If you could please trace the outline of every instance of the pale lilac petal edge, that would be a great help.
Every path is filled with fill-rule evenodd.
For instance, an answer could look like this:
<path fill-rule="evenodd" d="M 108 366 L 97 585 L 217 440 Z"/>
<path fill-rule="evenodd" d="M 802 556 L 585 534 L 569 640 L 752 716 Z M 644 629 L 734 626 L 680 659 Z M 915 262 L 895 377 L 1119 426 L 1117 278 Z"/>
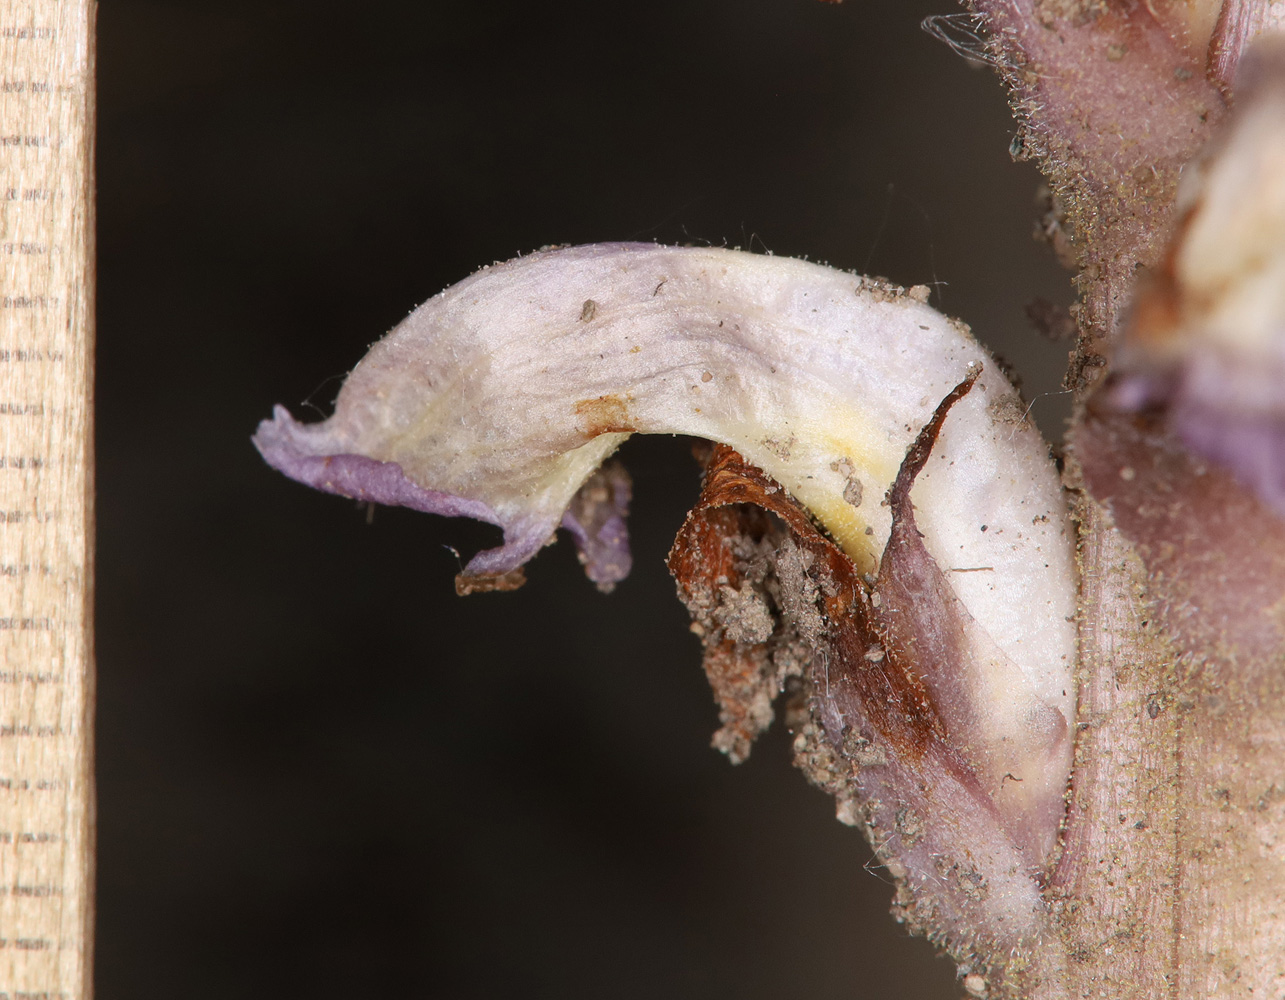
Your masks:
<path fill-rule="evenodd" d="M 408 479 L 397 462 L 385 462 L 357 454 L 326 450 L 336 445 L 327 436 L 323 424 L 305 425 L 296 421 L 283 406 L 275 406 L 272 419 L 262 421 L 251 441 L 270 466 L 293 480 L 317 489 L 357 500 L 404 507 L 444 516 L 463 516 L 500 526 L 505 532 L 505 545 L 476 554 L 465 567 L 465 576 L 503 575 L 524 564 L 545 544 L 555 527 L 541 519 L 522 519 L 506 523 L 487 503 L 423 487 Z"/>

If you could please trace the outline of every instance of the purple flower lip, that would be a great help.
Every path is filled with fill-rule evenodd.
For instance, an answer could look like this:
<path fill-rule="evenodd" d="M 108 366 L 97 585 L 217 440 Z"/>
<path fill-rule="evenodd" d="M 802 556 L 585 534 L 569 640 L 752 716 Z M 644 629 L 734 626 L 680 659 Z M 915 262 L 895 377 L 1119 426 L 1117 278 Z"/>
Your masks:
<path fill-rule="evenodd" d="M 500 525 L 502 521 L 486 503 L 421 487 L 406 477 L 398 463 L 373 459 L 363 455 L 318 449 L 325 437 L 314 428 L 297 422 L 283 406 L 277 405 L 271 419 L 262 421 L 252 441 L 267 463 L 293 480 L 323 491 L 359 500 L 404 507 L 446 516 L 464 516 Z"/>
<path fill-rule="evenodd" d="M 352 499 L 414 509 L 418 511 L 452 517 L 466 517 L 505 527 L 506 545 L 474 555 L 464 573 L 471 576 L 498 576 L 516 569 L 536 553 L 548 537 L 534 538 L 512 531 L 487 503 L 423 487 L 410 480 L 396 461 L 382 461 L 358 454 L 325 450 L 332 444 L 322 425 L 304 425 L 295 420 L 283 406 L 275 406 L 272 419 L 262 421 L 251 440 L 267 463 L 289 478 L 313 488 Z"/>
<path fill-rule="evenodd" d="M 503 589 L 518 585 L 520 578 L 511 576 L 549 541 L 553 528 L 536 518 L 503 519 L 491 506 L 482 501 L 420 486 L 407 477 L 399 464 L 349 452 L 326 450 L 336 445 L 323 425 L 304 425 L 294 419 L 284 406 L 276 405 L 271 419 L 263 420 L 251 440 L 266 462 L 288 478 L 319 490 L 352 499 L 407 508 L 448 517 L 466 517 L 500 526 L 505 532 L 505 545 L 475 554 L 461 575 L 460 587 L 469 590 L 495 589 L 501 577 L 509 580 L 497 586 Z M 589 578 L 606 592 L 628 576 L 632 563 L 626 519 L 631 492 L 628 474 L 618 463 L 610 463 L 587 481 L 559 522 L 573 538 Z"/>

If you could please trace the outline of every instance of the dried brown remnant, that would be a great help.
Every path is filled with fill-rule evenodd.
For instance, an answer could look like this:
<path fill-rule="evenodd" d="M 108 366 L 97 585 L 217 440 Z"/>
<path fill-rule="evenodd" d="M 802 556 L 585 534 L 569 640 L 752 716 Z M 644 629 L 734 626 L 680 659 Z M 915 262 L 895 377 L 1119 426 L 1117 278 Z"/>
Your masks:
<path fill-rule="evenodd" d="M 587 440 L 605 433 L 632 432 L 636 429 L 631 422 L 627 400 L 616 394 L 609 394 L 593 398 L 580 400 L 573 404 L 573 410 L 580 422 L 579 429 Z"/>
<path fill-rule="evenodd" d="M 736 551 L 746 552 L 746 539 L 759 545 L 765 538 L 773 541 L 771 571 L 777 582 L 769 588 L 764 577 L 748 581 L 772 599 L 777 616 L 785 616 L 793 633 L 815 651 L 833 643 L 853 662 L 864 662 L 865 651 L 882 640 L 873 625 L 868 589 L 850 558 L 815 528 L 809 515 L 783 489 L 725 445 L 714 449 L 700 500 L 688 517 L 670 555 L 670 569 L 679 582 L 680 595 L 693 609 L 708 644 L 713 643 L 720 663 L 719 676 L 728 677 L 729 669 L 722 665 L 730 641 L 718 621 L 723 586 L 739 592 L 754 562 L 737 562 Z M 927 690 L 918 675 L 900 665 L 880 680 L 863 682 L 887 686 L 870 696 L 872 709 L 899 738 L 897 750 L 916 755 L 919 745 L 938 729 Z M 762 508 L 756 515 L 737 507 L 747 503 Z M 866 609 L 863 615 L 854 614 L 858 603 Z M 766 519 L 769 511 L 783 527 Z M 843 630 L 833 627 L 834 622 L 844 622 Z M 737 678 L 750 673 L 742 666 Z M 739 714 L 754 716 L 748 708 Z"/>
<path fill-rule="evenodd" d="M 670 554 L 670 566 L 706 646 L 705 667 L 719 703 L 723 726 L 715 742 L 738 760 L 771 717 L 771 698 L 785 685 L 793 690 L 787 713 L 797 763 L 812 782 L 835 796 L 837 817 L 864 829 L 888 871 L 904 884 L 896 909 L 900 918 L 970 963 L 991 944 L 1004 950 L 1039 930 L 1038 837 L 993 802 L 980 777 L 987 767 L 985 752 L 969 742 L 967 694 L 950 690 L 952 670 L 967 672 L 969 621 L 916 531 L 909 489 L 927 460 L 950 405 L 969 391 L 976 371 L 942 405 L 911 448 L 889 493 L 895 523 L 873 590 L 848 557 L 816 529 L 807 513 L 777 484 L 726 446 L 713 449 L 700 498 Z M 773 637 L 762 642 L 762 615 L 769 612 L 778 626 Z M 997 908 L 990 889 L 998 880 L 1004 904 Z M 963 700 L 945 705 L 938 696 Z"/>
<path fill-rule="evenodd" d="M 670 567 L 678 582 L 680 595 L 693 615 L 693 630 L 702 637 L 705 650 L 703 666 L 719 706 L 721 727 L 712 742 L 736 764 L 747 758 L 753 740 L 771 724 L 773 700 L 785 677 L 800 672 L 802 659 L 791 634 L 781 629 L 771 583 L 769 557 L 780 529 L 762 509 L 750 506 L 724 506 L 709 511 L 703 518 L 689 516 L 670 555 Z"/>
<path fill-rule="evenodd" d="M 929 455 L 950 406 L 968 392 L 980 372 L 976 370 L 948 396 L 910 450 L 888 496 L 895 522 L 878 578 L 882 599 L 876 607 L 869 587 L 850 558 L 817 530 L 807 512 L 772 480 L 725 445 L 714 448 L 707 468 L 702 493 L 679 534 L 669 558 L 669 566 L 718 666 L 720 703 L 733 715 L 754 718 L 754 710 L 730 711 L 723 694 L 745 687 L 745 677 L 761 673 L 762 644 L 737 643 L 725 626 L 750 591 L 786 622 L 791 633 L 813 650 L 813 670 L 828 687 L 833 666 L 836 685 L 844 675 L 860 708 L 853 709 L 904 759 L 919 759 L 930 742 L 942 743 L 946 728 L 918 663 L 928 655 L 962 658 L 958 604 L 939 569 L 925 551 L 915 526 L 909 490 Z M 727 594 L 736 596 L 729 611 Z M 845 738 L 842 723 L 836 737 Z"/>
<path fill-rule="evenodd" d="M 464 596 L 476 593 L 501 592 L 514 591 L 526 583 L 525 571 L 521 566 L 506 573 L 494 575 L 466 574 L 462 572 L 455 577 L 455 587 L 457 595 Z"/>

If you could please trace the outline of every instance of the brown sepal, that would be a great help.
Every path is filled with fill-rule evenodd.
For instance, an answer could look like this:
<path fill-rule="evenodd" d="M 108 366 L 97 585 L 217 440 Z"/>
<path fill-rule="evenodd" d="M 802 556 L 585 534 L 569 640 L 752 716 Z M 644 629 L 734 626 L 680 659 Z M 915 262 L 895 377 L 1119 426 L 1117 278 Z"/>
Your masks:
<path fill-rule="evenodd" d="M 780 687 L 771 665 L 770 641 L 746 642 L 726 625 L 744 617 L 731 606 L 751 587 L 776 624 L 772 635 L 791 651 L 787 673 L 798 673 L 798 640 L 806 644 L 808 660 L 815 654 L 827 662 L 832 681 L 848 673 L 877 718 L 876 727 L 895 739 L 898 751 L 918 756 L 925 741 L 942 733 L 926 687 L 914 670 L 883 655 L 875 663 L 865 658 L 873 650 L 884 650 L 878 611 L 871 605 L 870 590 L 850 558 L 815 527 L 809 515 L 781 486 L 729 447 L 718 445 L 710 458 L 700 499 L 687 518 L 669 555 L 669 568 L 706 644 L 705 668 L 719 702 L 725 729 L 730 729 L 739 748 L 767 727 L 760 708 L 764 684 Z M 806 608 L 794 590 L 806 590 L 816 603 Z M 790 567 L 780 565 L 783 555 Z"/>
<path fill-rule="evenodd" d="M 489 575 L 458 573 L 455 579 L 456 595 L 465 596 L 476 593 L 503 592 L 516 590 L 525 584 L 526 578 L 523 567 L 518 567 L 506 573 Z"/>

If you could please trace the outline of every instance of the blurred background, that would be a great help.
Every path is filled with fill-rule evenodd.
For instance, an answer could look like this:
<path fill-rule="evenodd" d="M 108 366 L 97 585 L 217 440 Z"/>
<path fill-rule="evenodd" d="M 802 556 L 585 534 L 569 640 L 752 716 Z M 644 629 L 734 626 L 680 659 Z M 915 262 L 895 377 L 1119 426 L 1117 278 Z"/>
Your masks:
<path fill-rule="evenodd" d="M 187 2 L 101 0 L 99 63 L 99 907 L 97 985 L 99 998 L 531 998 L 955 998 L 954 968 L 887 916 L 892 887 L 863 842 L 789 764 L 789 738 L 778 725 L 736 769 L 708 747 L 717 716 L 663 558 L 699 483 L 686 440 L 636 439 L 622 453 L 635 478 L 634 575 L 606 598 L 584 580 L 568 543 L 543 552 L 519 593 L 456 598 L 457 557 L 497 543 L 494 529 L 315 494 L 267 470 L 248 440 L 276 401 L 300 415 L 325 416 L 345 371 L 413 306 L 482 265 L 548 244 L 620 239 L 722 245 L 801 256 L 934 288 L 934 305 L 962 318 L 1017 368 L 1045 433 L 1058 436 L 1067 407 L 1056 391 L 1067 351 L 1033 332 L 1023 310 L 1033 298 L 1070 302 L 1070 278 L 1032 238 L 1038 174 L 1008 156 L 1013 127 L 997 79 L 920 31 L 922 16 L 953 11 L 914 0 L 652 0 L 648 3 L 214 0 Z"/>

